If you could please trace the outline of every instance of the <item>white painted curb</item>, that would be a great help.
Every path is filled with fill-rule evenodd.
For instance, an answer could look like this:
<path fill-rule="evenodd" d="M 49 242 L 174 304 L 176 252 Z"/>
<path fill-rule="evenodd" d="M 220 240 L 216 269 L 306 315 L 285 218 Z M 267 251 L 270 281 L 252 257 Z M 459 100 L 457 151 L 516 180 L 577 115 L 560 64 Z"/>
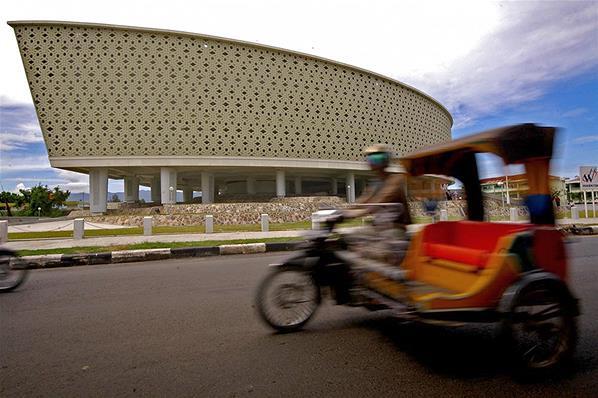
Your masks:
<path fill-rule="evenodd" d="M 223 245 L 220 246 L 220 255 L 237 254 L 247 254 L 262 253 L 266 252 L 266 243 L 252 243 L 250 244 Z"/>
<path fill-rule="evenodd" d="M 162 249 L 158 248 L 159 249 L 148 249 L 132 250 L 112 251 L 112 263 L 129 262 L 138 261 L 142 261 L 148 258 L 153 258 L 157 259 L 162 258 L 169 258 L 171 253 L 170 248 L 166 248 Z"/>

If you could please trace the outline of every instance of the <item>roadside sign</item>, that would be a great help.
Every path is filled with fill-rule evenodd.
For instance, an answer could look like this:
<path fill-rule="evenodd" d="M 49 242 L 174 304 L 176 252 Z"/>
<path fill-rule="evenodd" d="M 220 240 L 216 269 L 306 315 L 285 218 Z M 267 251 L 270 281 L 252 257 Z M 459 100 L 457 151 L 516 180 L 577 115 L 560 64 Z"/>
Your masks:
<path fill-rule="evenodd" d="M 580 189 L 587 191 L 594 190 L 598 190 L 598 166 L 580 166 Z"/>

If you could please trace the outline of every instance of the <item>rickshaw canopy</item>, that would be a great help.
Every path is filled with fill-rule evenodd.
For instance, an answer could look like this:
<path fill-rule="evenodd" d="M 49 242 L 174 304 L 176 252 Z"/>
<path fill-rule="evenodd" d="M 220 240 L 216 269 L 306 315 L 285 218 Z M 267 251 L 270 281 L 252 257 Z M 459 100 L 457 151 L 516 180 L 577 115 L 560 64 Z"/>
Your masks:
<path fill-rule="evenodd" d="M 529 190 L 526 201 L 532 223 L 543 224 L 554 224 L 554 215 L 551 202 L 549 182 L 549 164 L 552 157 L 554 137 L 557 128 L 540 126 L 529 123 L 502 127 L 485 131 L 446 143 L 426 148 L 402 157 L 399 161 L 409 175 L 437 174 L 455 177 L 463 183 L 467 197 L 469 219 L 482 221 L 484 217 L 483 202 L 475 153 L 491 153 L 500 157 L 505 164 L 523 164 L 526 168 Z"/>

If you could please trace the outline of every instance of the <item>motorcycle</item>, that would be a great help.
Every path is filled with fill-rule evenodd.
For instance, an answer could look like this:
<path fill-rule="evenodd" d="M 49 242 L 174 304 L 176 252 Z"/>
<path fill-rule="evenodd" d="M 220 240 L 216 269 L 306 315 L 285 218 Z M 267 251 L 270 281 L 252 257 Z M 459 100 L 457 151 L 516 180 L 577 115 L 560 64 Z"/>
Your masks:
<path fill-rule="evenodd" d="M 17 261 L 16 253 L 7 249 L 0 249 L 0 293 L 12 291 L 24 283 L 27 278 L 29 270 Z"/>
<path fill-rule="evenodd" d="M 319 212 L 323 228 L 308 236 L 299 253 L 281 264 L 276 264 L 258 287 L 257 308 L 262 319 L 275 330 L 287 332 L 299 329 L 311 319 L 322 301 L 322 296 L 328 294 L 339 304 L 362 306 L 371 309 L 390 309 L 395 316 L 408 320 L 448 326 L 478 323 L 497 323 L 499 336 L 519 369 L 532 374 L 558 369 L 572 357 L 577 341 L 577 318 L 580 313 L 579 301 L 571 290 L 566 249 L 563 236 L 556 226 L 549 191 L 549 162 L 552 156 L 555 128 L 524 124 L 495 129 L 414 153 L 399 159 L 410 178 L 426 174 L 452 176 L 461 181 L 467 194 L 467 220 L 442 221 L 424 226 L 408 240 L 392 234 L 394 215 L 380 217 L 378 228 L 361 231 L 353 237 L 334 230 L 343 217 L 336 211 Z M 525 202 L 530 215 L 529 223 L 486 222 L 481 186 L 477 173 L 476 153 L 492 153 L 501 157 L 506 164 L 524 165 L 530 188 Z"/>

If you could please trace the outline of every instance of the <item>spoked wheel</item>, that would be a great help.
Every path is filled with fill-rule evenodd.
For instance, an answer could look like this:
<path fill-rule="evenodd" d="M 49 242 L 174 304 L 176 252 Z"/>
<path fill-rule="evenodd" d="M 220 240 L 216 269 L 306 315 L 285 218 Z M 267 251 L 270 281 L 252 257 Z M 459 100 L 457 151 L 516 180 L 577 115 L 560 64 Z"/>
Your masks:
<path fill-rule="evenodd" d="M 508 319 L 504 321 L 503 332 L 520 367 L 529 374 L 540 373 L 554 369 L 564 362 L 570 359 L 574 351 L 577 340 L 577 330 L 575 314 L 568 299 L 563 293 L 552 286 L 539 283 L 531 286 L 523 291 L 513 305 L 511 314 Z"/>
<path fill-rule="evenodd" d="M 15 289 L 19 286 L 25 281 L 28 271 L 25 267 L 17 265 L 13 263 L 11 265 L 11 258 L 15 258 L 7 254 L 0 253 L 0 293 L 10 291 Z"/>
<path fill-rule="evenodd" d="M 289 332 L 299 329 L 306 324 L 315 312 L 321 301 L 319 288 L 310 273 L 300 268 L 285 267 L 276 269 L 268 275 L 259 286 L 257 294 L 257 309 L 262 319 L 273 328 L 282 332 Z"/>

